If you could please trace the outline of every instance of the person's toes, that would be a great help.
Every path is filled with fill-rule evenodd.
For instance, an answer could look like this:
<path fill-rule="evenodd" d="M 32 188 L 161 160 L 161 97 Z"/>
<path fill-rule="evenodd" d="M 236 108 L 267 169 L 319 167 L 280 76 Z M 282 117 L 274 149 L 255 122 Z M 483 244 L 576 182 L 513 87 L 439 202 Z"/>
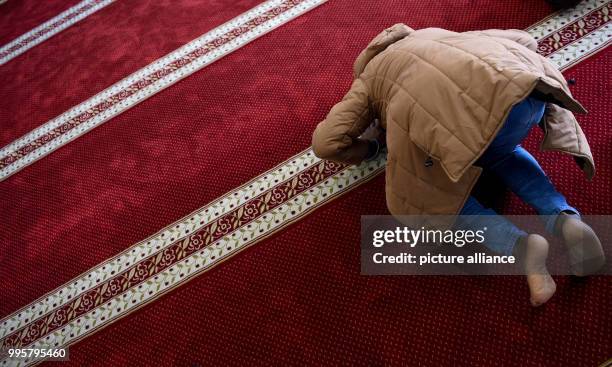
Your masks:
<path fill-rule="evenodd" d="M 577 217 L 571 216 L 566 216 L 561 228 L 561 234 L 568 250 L 571 271 L 578 276 L 584 276 L 592 274 L 598 271 L 605 263 L 605 255 L 601 243 L 593 229 Z"/>

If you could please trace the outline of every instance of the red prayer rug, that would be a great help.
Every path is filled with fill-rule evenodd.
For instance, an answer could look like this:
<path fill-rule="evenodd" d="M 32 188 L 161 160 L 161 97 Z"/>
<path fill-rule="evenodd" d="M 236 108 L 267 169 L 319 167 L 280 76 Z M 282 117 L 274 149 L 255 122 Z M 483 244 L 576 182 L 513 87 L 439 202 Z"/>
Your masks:
<path fill-rule="evenodd" d="M 177 46 L 166 31 L 148 31 L 151 18 L 163 16 L 143 5 L 141 21 L 132 22 L 134 34 L 149 34 L 150 53 L 133 49 L 111 31 L 107 50 L 95 52 L 96 41 L 81 46 L 82 34 L 68 34 L 79 27 L 89 35 L 132 13 L 117 10 L 121 0 L 20 56 L 25 57 L 56 41 L 58 49 L 78 48 L 75 64 L 56 56 L 58 69 L 49 85 L 25 76 L 36 64 L 16 66 L 18 58 L 0 67 L 12 84 L 13 92 L 26 85 L 23 97 L 47 99 L 46 108 L 24 108 L 13 100 L 3 100 L 1 113 L 14 119 L 2 139 L 2 152 L 17 158 L 3 161 L 2 170 L 51 143 L 57 144 L 35 160 L 5 175 L 0 183 L 1 239 L 5 250 L 0 255 L 0 335 L 2 346 L 68 345 L 73 365 L 189 365 L 267 363 L 390 365 L 422 364 L 595 365 L 609 357 L 611 315 L 600 312 L 612 305 L 611 286 L 597 276 L 582 282 L 558 277 L 559 291 L 544 309 L 532 310 L 526 301 L 524 280 L 512 277 L 363 277 L 359 275 L 359 215 L 387 213 L 384 202 L 383 157 L 358 167 L 347 167 L 316 159 L 308 148 L 312 130 L 350 84 L 352 61 L 368 40 L 389 24 L 402 21 L 414 28 L 437 26 L 459 31 L 490 28 L 527 28 L 539 40 L 540 50 L 576 81 L 572 91 L 591 113 L 579 120 L 591 142 L 599 172 L 593 183 L 581 182 L 571 161 L 549 153 L 537 156 L 560 190 L 587 215 L 611 213 L 610 186 L 609 80 L 610 54 L 603 50 L 610 42 L 610 1 L 587 1 L 574 10 L 544 18 L 551 12 L 545 2 L 489 2 L 467 6 L 451 2 L 430 4 L 387 1 L 381 4 L 335 0 L 290 13 L 301 2 L 265 2 L 254 17 L 239 17 L 258 3 L 217 4 L 225 11 L 190 35 L 187 31 L 204 20 L 186 11 L 167 16 L 167 28 L 185 29 Z M 206 69 L 168 81 L 163 79 L 236 38 L 204 44 L 202 54 L 190 54 L 198 45 L 166 63 L 154 64 L 170 73 L 138 69 L 237 15 L 238 38 L 255 28 L 241 26 L 254 20 L 255 27 L 291 13 L 275 30 L 254 42 L 238 44 L 235 53 L 202 64 Z M 97 118 L 106 108 L 89 111 L 96 103 L 74 110 L 74 125 L 39 141 L 42 135 L 11 143 L 91 98 L 132 72 L 163 88 L 128 101 L 116 100 L 121 109 Z M 78 117 L 107 122 L 98 129 L 81 131 Z M 511 198 L 504 210 L 522 215 L 529 212 Z M 112 57 L 115 47 L 131 61 L 125 65 Z M 177 1 L 191 11 L 198 8 L 188 1 Z M 526 145 L 534 152 L 535 135 Z M 19 151 L 25 143 L 36 147 Z"/>
<path fill-rule="evenodd" d="M 55 1 L 41 6 L 40 1 L 32 0 L 24 0 L 20 1 L 8 1 L 2 4 L 0 10 L 0 47 L 4 47 L 11 42 L 28 33 L 52 19 L 56 18 L 61 19 L 61 14 L 75 9 L 82 0 Z"/>

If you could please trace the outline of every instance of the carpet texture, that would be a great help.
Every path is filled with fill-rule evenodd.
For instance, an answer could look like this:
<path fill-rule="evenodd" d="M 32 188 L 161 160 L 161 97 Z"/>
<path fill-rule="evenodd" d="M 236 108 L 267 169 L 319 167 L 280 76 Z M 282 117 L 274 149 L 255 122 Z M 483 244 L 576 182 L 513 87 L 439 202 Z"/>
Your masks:
<path fill-rule="evenodd" d="M 29 50 L 0 68 L 0 80 L 4 81 L 0 93 L 0 98 L 3 102 L 0 108 L 0 119 L 6 123 L 0 131 L 0 146 L 4 146 L 132 73 L 206 32 L 257 5 L 258 0 L 243 0 L 232 2 L 230 6 L 224 1 L 203 2 L 193 0 L 165 1 L 118 1 Z M 33 108 L 23 108 L 24 104 Z"/>
<path fill-rule="evenodd" d="M 545 1 L 454 2 L 332 0 L 145 101 L 0 183 L 0 211 L 4 225 L 0 226 L 0 285 L 0 316 L 7 315 L 213 199 L 309 146 L 312 130 L 350 85 L 352 61 L 363 47 L 381 28 L 402 21 L 414 28 L 437 26 L 458 31 L 489 28 L 524 28 L 551 13 Z M 612 304 L 612 287 L 604 276 L 580 280 L 559 276 L 557 296 L 541 310 L 529 307 L 527 286 L 520 277 L 364 277 L 359 275 L 359 215 L 387 213 L 384 201 L 384 178 L 380 176 L 279 233 L 106 328 L 70 347 L 71 365 L 171 365 L 184 366 L 264 364 L 438 365 L 561 365 L 576 366 L 597 365 L 610 357 L 612 318 L 608 310 Z M 175 2 L 140 3 L 119 1 L 0 68 L 0 76 L 9 83 L 0 89 L 0 118 L 8 122 L 0 135 L 0 147 L 173 49 L 256 4 L 252 1 L 206 3 L 182 0 Z M 594 182 L 585 182 L 569 158 L 549 153 L 536 155 L 561 192 L 585 214 L 606 214 L 612 212 L 610 126 L 610 53 L 604 51 L 565 73 L 576 81 L 572 91 L 591 113 L 579 119 L 590 141 L 598 170 Z M 527 214 L 529 210 L 510 195 L 503 205 L 506 213 Z M 532 152 L 539 137 L 535 131 L 525 146 Z M 63 55 L 72 55 L 68 64 Z"/>
<path fill-rule="evenodd" d="M 68 0 L 47 2 L 43 4 L 39 1 L 35 0 L 12 0 L 0 5 L 0 45 L 6 44 L 25 33 L 83 1 L 81 0 Z"/>
<path fill-rule="evenodd" d="M 18 308 L 193 210 L 307 147 L 314 128 L 336 101 L 342 97 L 351 80 L 350 68 L 355 57 L 373 36 L 388 24 L 404 20 L 417 28 L 443 25 L 458 30 L 498 27 L 524 28 L 542 18 L 549 10 L 545 3 L 525 4 L 519 10 L 516 4 L 502 3 L 482 14 L 478 7 L 416 4 L 410 7 L 391 2 L 386 7 L 374 7 L 369 2 L 358 5 L 336 0 L 298 19 L 147 100 L 109 122 L 102 129 L 96 129 L 8 179 L 0 185 L 1 210 L 12 223 L 0 233 L 7 250 L 1 260 L 0 279 L 14 279 L 8 283 L 12 298 L 0 304 L 2 315 Z M 84 25 L 89 24 L 120 4 L 116 3 L 88 18 Z M 79 243 L 80 256 L 74 257 L 74 248 L 65 243 Z M 492 14 L 512 14 L 502 23 Z M 23 276 L 16 280 L 12 269 L 24 269 Z M 462 9 L 467 15 L 459 18 L 449 15 Z M 6 100 L 2 104 L 16 110 L 19 106 Z M 57 36 L 58 42 L 67 37 L 70 29 Z M 19 252 L 22 256 L 8 256 Z"/>
<path fill-rule="evenodd" d="M 533 309 L 528 302 L 529 293 L 523 277 L 360 277 L 359 227 L 361 214 L 388 214 L 384 202 L 384 177 L 380 177 L 324 207 L 287 230 L 243 253 L 132 315 L 71 348 L 71 357 L 75 365 L 98 362 L 143 365 L 153 359 L 165 365 L 202 366 L 218 363 L 233 365 L 278 363 L 316 365 L 344 364 L 370 366 L 438 365 L 503 366 L 596 366 L 610 357 L 612 315 L 607 311 L 612 304 L 612 287 L 607 276 L 587 278 L 556 277 L 558 292 L 544 308 Z M 601 200 L 606 190 L 585 183 L 570 159 L 551 160 L 541 159 L 561 191 L 585 213 L 610 213 L 610 200 Z M 581 101 L 601 84 L 596 75 L 611 60 L 602 53 L 570 71 L 579 81 L 574 92 Z M 597 130 L 593 125 L 591 135 L 605 134 L 609 108 L 588 105 L 590 121 L 604 121 Z M 505 212 L 526 213 L 514 205 L 505 205 Z M 583 192 L 574 192 L 572 185 L 585 187 Z M 599 180 L 610 182 L 603 172 Z M 599 195 L 600 200 L 593 201 L 589 195 Z M 164 352 L 172 344 L 174 353 Z"/>

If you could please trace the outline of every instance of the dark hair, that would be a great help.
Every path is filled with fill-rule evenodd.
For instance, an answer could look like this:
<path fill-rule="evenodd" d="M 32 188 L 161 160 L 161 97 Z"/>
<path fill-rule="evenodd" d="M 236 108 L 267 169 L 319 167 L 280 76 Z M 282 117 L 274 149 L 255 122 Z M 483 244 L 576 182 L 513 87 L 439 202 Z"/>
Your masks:
<path fill-rule="evenodd" d="M 583 0 L 548 0 L 549 3 L 556 9 L 565 9 L 573 7 L 580 3 Z"/>

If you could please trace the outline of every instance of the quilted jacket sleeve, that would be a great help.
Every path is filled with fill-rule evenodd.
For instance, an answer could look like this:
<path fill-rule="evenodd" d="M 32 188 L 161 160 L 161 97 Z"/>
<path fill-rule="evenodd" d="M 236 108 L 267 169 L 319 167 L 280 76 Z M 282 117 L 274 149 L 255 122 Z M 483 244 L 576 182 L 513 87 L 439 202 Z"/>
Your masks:
<path fill-rule="evenodd" d="M 368 142 L 358 138 L 367 128 L 374 119 L 370 108 L 366 86 L 360 79 L 356 79 L 353 83 L 351 88 L 344 98 L 331 109 L 325 120 L 318 125 L 313 134 L 312 145 L 315 155 L 320 158 L 350 164 L 360 164 L 368 153 Z"/>

